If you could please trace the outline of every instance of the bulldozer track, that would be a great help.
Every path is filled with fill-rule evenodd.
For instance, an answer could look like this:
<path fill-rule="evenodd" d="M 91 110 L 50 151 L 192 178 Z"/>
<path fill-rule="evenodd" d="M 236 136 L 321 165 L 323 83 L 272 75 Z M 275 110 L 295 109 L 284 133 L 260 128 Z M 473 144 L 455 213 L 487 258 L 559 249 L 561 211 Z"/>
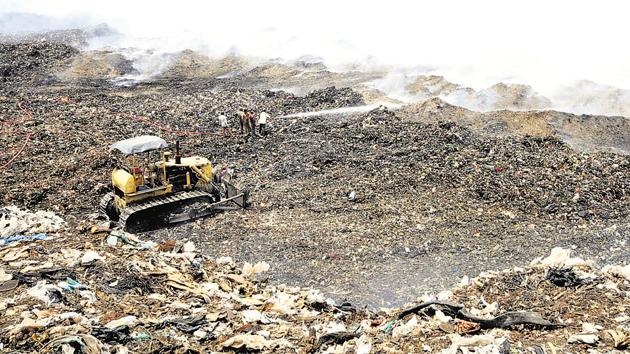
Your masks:
<path fill-rule="evenodd" d="M 114 216 L 115 212 L 109 211 L 110 203 L 113 203 L 114 197 L 114 193 L 112 192 L 108 192 L 110 193 L 105 194 L 100 200 L 99 206 L 100 212 L 108 218 L 110 219 Z"/>
<path fill-rule="evenodd" d="M 110 202 L 110 201 L 114 199 L 114 196 L 112 192 L 110 192 L 106 194 L 100 199 L 99 207 L 100 211 L 105 215 L 107 215 L 107 206 Z"/>
<path fill-rule="evenodd" d="M 190 192 L 181 192 L 175 195 L 165 197 L 130 206 L 124 209 L 120 216 L 119 225 L 124 229 L 130 232 L 135 232 L 150 228 L 158 228 L 167 225 L 169 221 L 158 218 L 148 220 L 150 225 L 138 225 L 138 220 L 132 225 L 128 224 L 130 217 L 138 216 L 154 209 L 154 213 L 150 216 L 158 216 L 166 213 L 187 202 L 191 202 L 197 199 L 213 198 L 212 194 L 200 191 L 192 191 Z"/>

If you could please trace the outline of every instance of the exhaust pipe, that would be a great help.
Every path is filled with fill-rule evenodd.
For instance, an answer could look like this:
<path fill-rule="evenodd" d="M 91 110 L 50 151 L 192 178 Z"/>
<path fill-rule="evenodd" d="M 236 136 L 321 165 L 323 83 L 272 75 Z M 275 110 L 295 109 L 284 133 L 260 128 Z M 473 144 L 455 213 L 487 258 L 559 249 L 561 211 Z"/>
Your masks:
<path fill-rule="evenodd" d="M 175 163 L 177 164 L 181 164 L 180 146 L 179 140 L 176 140 L 175 148 L 176 152 L 175 157 Z"/>

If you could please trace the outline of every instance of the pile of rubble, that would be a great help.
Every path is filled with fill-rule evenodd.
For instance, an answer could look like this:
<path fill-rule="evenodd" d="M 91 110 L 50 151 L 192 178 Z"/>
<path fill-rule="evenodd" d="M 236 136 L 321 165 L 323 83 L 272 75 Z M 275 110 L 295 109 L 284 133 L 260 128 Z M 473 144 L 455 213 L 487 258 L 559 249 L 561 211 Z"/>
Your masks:
<path fill-rule="evenodd" d="M 463 279 L 459 286 L 438 294 L 419 297 L 418 302 L 399 309 L 372 310 L 357 308 L 349 303 L 337 303 L 313 289 L 268 284 L 265 273 L 271 266 L 265 262 L 237 264 L 229 257 L 213 258 L 200 254 L 192 242 L 169 240 L 159 244 L 143 242 L 133 235 L 102 226 L 65 230 L 43 240 L 17 242 L 0 247 L 0 350 L 40 352 L 87 353 L 121 353 L 134 352 L 157 353 L 245 352 L 404 353 L 416 352 L 437 353 L 517 353 L 598 352 L 619 353 L 630 345 L 630 267 L 609 266 L 601 270 L 578 258 L 571 258 L 569 250 L 553 249 L 549 257 L 534 260 L 529 267 L 486 273 L 474 279 Z"/>
<path fill-rule="evenodd" d="M 479 111 L 483 111 L 504 110 L 508 109 L 515 110 L 535 110 L 548 109 L 552 106 L 552 102 L 547 98 L 536 92 L 531 86 L 520 84 L 514 84 L 498 83 L 482 90 L 477 90 L 447 81 L 443 76 L 429 75 L 430 76 L 418 75 L 406 88 L 409 93 L 425 98 L 429 99 L 441 97 L 450 102 L 453 102 L 460 106 Z"/>
<path fill-rule="evenodd" d="M 443 122 L 450 122 L 469 128 L 478 135 L 491 137 L 520 136 L 529 136 L 542 138 L 559 137 L 573 149 L 582 152 L 614 152 L 626 154 L 630 154 L 630 140 L 627 133 L 630 129 L 630 120 L 621 116 L 607 116 L 577 115 L 555 111 L 506 111 L 477 112 L 451 104 L 439 98 L 433 98 L 426 101 L 407 105 L 399 109 L 398 114 L 406 120 L 438 123 Z"/>
<path fill-rule="evenodd" d="M 53 73 L 61 67 L 68 63 L 71 58 L 80 52 L 76 48 L 64 44 L 44 42 L 6 43 L 0 42 L 0 93 L 6 90 L 15 90 L 18 83 L 23 83 L 27 82 L 31 84 L 36 85 L 46 79 Z"/>
<path fill-rule="evenodd" d="M 304 107 L 320 107 L 324 106 L 328 109 L 333 108 L 357 106 L 364 104 L 362 96 L 348 87 L 338 89 L 334 87 L 328 87 L 327 89 L 315 90 L 304 97 L 304 101 L 301 106 Z"/>

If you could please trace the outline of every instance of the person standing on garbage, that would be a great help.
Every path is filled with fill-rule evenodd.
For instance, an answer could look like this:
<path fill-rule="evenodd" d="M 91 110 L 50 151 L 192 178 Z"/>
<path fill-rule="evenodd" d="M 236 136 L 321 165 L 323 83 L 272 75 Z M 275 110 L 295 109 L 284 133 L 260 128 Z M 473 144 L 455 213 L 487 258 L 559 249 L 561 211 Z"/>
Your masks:
<path fill-rule="evenodd" d="M 223 112 L 219 115 L 218 120 L 219 124 L 221 128 L 222 134 L 224 137 L 230 135 L 231 137 L 231 134 L 228 122 L 227 117 Z"/>
<path fill-rule="evenodd" d="M 263 111 L 264 112 L 261 112 L 258 119 L 259 133 L 260 136 L 266 136 L 266 125 L 270 116 L 268 113 Z"/>
<path fill-rule="evenodd" d="M 239 108 L 236 113 L 237 117 L 237 118 L 239 121 L 240 126 L 240 130 L 241 134 L 246 133 L 247 133 L 246 130 L 248 126 L 247 124 L 246 117 L 246 112 L 243 108 Z"/>
<path fill-rule="evenodd" d="M 247 114 L 248 114 L 249 127 L 252 139 L 253 137 L 254 139 L 256 132 L 256 115 L 254 111 L 253 110 L 249 110 Z"/>

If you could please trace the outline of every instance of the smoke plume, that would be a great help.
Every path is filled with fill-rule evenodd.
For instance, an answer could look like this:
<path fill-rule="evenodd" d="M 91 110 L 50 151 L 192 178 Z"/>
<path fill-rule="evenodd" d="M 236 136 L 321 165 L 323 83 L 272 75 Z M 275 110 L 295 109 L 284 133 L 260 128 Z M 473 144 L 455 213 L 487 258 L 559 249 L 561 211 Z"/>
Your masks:
<path fill-rule="evenodd" d="M 403 101 L 421 99 L 422 95 L 411 92 L 406 88 L 420 75 L 435 75 L 476 92 L 473 96 L 457 90 L 442 96 L 449 100 L 478 109 L 493 109 L 492 101 L 497 83 L 526 85 L 533 97 L 545 97 L 536 103 L 544 107 L 580 113 L 619 114 L 630 115 L 630 47 L 625 45 L 630 23 L 626 18 L 630 8 L 630 3 L 612 0 L 592 1 L 550 1 L 534 0 L 525 2 L 448 0 L 437 2 L 414 2 L 399 0 L 377 3 L 323 0 L 307 3 L 284 0 L 204 2 L 198 1 L 160 1 L 0 0 L 0 32 L 12 33 L 92 26 L 105 22 L 121 34 L 90 43 L 89 50 L 106 47 L 125 48 L 127 54 L 137 60 L 141 75 L 149 76 L 161 71 L 171 54 L 186 49 L 192 49 L 213 57 L 240 55 L 253 58 L 291 61 L 306 56 L 321 58 L 326 66 L 335 71 L 361 70 L 390 72 L 382 80 L 372 85 Z"/>

